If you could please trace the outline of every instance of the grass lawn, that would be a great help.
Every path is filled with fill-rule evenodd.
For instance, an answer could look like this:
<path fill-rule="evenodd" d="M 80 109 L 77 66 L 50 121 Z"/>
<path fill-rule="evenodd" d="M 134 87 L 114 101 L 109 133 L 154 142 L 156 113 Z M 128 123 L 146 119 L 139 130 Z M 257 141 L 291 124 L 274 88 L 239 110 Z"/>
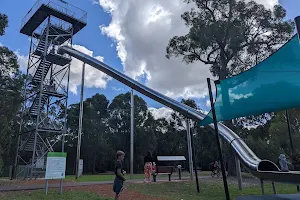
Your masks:
<path fill-rule="evenodd" d="M 225 196 L 223 186 L 221 182 L 211 183 L 200 181 L 200 194 L 197 194 L 196 190 L 195 183 L 191 182 L 174 183 L 150 184 L 128 184 L 127 186 L 130 190 L 134 190 L 139 192 L 143 194 L 150 194 L 153 196 L 173 200 L 183 199 L 184 200 L 224 200 Z M 247 187 L 240 191 L 238 190 L 236 185 L 229 185 L 230 195 L 232 200 L 238 196 L 245 195 L 261 195 L 261 190 L 260 186 L 255 186 Z M 296 186 L 292 185 L 282 184 L 276 184 L 277 193 L 282 194 L 287 194 L 296 193 Z M 265 184 L 265 194 L 272 194 L 272 188 L 271 184 Z"/>
<path fill-rule="evenodd" d="M 204 180 L 200 180 L 200 194 L 196 193 L 195 182 L 170 182 L 151 184 L 133 184 L 127 183 L 126 186 L 128 192 L 133 191 L 137 192 L 141 194 L 150 195 L 154 197 L 167 199 L 170 200 L 224 200 L 224 191 L 223 186 L 221 181 L 216 180 L 216 182 L 208 182 Z M 76 190 L 72 192 L 68 191 L 64 191 L 62 196 L 58 194 L 58 189 L 54 189 L 49 191 L 49 193 L 46 197 L 44 190 L 34 191 L 24 191 L 4 193 L 0 193 L 0 199 L 31 200 L 38 200 L 43 199 L 47 200 L 54 199 L 61 200 L 59 199 L 70 200 L 112 200 L 108 198 L 103 198 L 95 194 L 88 192 L 81 192 Z M 241 191 L 238 190 L 236 185 L 229 185 L 230 194 L 232 200 L 238 196 L 245 195 L 261 195 L 261 190 L 259 185 L 255 186 L 250 186 L 245 188 Z M 296 193 L 296 186 L 292 185 L 282 184 L 276 184 L 276 189 L 279 194 L 287 194 Z M 272 194 L 272 188 L 271 184 L 265 184 L 265 194 Z M 96 187 L 105 187 L 100 185 Z"/>
<path fill-rule="evenodd" d="M 66 191 L 61 195 L 59 195 L 57 190 L 49 190 L 47 197 L 44 190 L 40 190 L 38 191 L 28 191 L 26 192 L 22 191 L 16 192 L 12 192 L 6 193 L 4 196 L 4 193 L 0 194 L 0 199 L 7 200 L 12 200 L 10 199 L 17 200 L 42 200 L 40 199 L 47 200 L 84 200 L 111 200 L 113 199 L 106 198 L 102 198 L 95 194 L 90 193 L 86 192 L 72 192 Z"/>
<path fill-rule="evenodd" d="M 70 175 L 66 176 L 66 180 L 80 182 L 86 182 L 103 181 L 113 181 L 115 177 L 115 175 L 104 175 L 98 174 L 100 175 L 84 175 L 78 178 L 80 179 L 76 180 L 75 178 L 75 175 Z M 134 174 L 134 179 L 144 179 L 144 174 Z M 203 172 L 198 173 L 198 176 L 210 176 L 210 172 L 203 171 Z M 182 175 L 182 177 L 189 177 L 189 173 L 187 172 L 183 172 Z M 168 178 L 168 175 L 159 175 L 159 178 Z M 128 179 L 130 178 L 130 174 L 126 174 L 126 178 Z M 178 173 L 175 173 L 172 175 L 178 177 Z"/>
<path fill-rule="evenodd" d="M 75 178 L 75 175 L 68 175 L 70 176 L 66 176 L 66 180 L 80 182 L 85 182 L 108 181 L 113 181 L 115 177 L 115 175 L 84 175 L 78 178 L 80 179 L 76 180 Z M 143 179 L 144 177 L 144 175 L 142 174 L 134 174 L 134 179 Z M 126 175 L 126 178 L 129 179 L 130 175 Z"/>

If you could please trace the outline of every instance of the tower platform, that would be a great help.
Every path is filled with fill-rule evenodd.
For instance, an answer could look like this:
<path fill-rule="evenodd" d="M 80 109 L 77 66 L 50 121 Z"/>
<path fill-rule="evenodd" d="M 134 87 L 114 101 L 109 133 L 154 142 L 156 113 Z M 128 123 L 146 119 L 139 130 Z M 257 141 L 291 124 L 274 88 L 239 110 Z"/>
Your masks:
<path fill-rule="evenodd" d="M 79 31 L 86 26 L 87 22 L 87 13 L 84 11 L 61 0 L 38 0 L 35 4 L 31 10 L 27 14 L 23 19 L 20 32 L 26 35 L 31 36 L 34 31 L 43 23 L 48 16 L 53 16 L 64 21 L 69 23 L 73 25 L 73 36 Z"/>

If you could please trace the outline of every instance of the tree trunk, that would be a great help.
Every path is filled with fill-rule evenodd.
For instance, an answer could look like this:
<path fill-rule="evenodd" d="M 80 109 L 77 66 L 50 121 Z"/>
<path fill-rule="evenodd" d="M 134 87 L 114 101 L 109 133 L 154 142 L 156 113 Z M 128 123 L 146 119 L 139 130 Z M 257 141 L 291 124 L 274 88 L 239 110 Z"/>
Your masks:
<path fill-rule="evenodd" d="M 228 148 L 230 148 L 229 153 L 229 159 L 227 160 L 228 170 L 228 176 L 236 176 L 235 163 L 235 159 L 234 155 L 235 155 L 231 147 Z M 221 50 L 220 54 L 221 62 L 221 66 L 219 77 L 220 80 L 226 79 L 228 74 L 227 73 L 227 65 L 224 50 Z M 222 88 L 221 92 L 222 96 L 223 105 L 223 109 L 221 109 L 221 112 L 227 112 L 226 108 L 230 107 L 229 98 L 229 91 Z M 230 120 L 225 120 L 224 123 L 227 127 L 233 130 L 234 127 L 233 126 L 231 118 Z"/>

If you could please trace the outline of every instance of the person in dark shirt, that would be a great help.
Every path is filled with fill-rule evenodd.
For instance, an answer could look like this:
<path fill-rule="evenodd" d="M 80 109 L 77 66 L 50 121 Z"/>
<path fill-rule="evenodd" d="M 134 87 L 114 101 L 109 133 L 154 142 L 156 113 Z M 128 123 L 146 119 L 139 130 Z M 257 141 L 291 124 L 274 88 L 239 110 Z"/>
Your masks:
<path fill-rule="evenodd" d="M 144 182 L 151 182 L 152 166 L 153 159 L 151 151 L 148 151 L 147 155 L 144 158 Z"/>
<path fill-rule="evenodd" d="M 116 175 L 113 186 L 113 190 L 115 193 L 115 200 L 118 200 L 119 196 L 123 189 L 123 184 L 126 180 L 124 176 L 125 171 L 123 171 L 122 164 L 123 159 L 124 161 L 125 153 L 122 151 L 117 151 L 116 156 L 117 158 L 115 170 L 115 175 Z"/>

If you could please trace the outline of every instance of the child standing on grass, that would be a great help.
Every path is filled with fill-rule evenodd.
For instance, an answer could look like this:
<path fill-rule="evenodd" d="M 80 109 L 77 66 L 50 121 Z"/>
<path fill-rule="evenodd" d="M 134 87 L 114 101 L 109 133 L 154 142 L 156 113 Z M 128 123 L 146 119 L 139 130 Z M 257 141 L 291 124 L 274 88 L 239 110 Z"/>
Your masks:
<path fill-rule="evenodd" d="M 126 180 L 124 176 L 124 172 L 122 166 L 122 161 L 124 160 L 125 154 L 123 151 L 117 151 L 116 156 L 117 158 L 115 170 L 115 175 L 116 175 L 113 186 L 113 190 L 116 194 L 115 195 L 115 200 L 118 200 L 119 196 L 123 189 L 123 184 L 125 180 Z"/>

